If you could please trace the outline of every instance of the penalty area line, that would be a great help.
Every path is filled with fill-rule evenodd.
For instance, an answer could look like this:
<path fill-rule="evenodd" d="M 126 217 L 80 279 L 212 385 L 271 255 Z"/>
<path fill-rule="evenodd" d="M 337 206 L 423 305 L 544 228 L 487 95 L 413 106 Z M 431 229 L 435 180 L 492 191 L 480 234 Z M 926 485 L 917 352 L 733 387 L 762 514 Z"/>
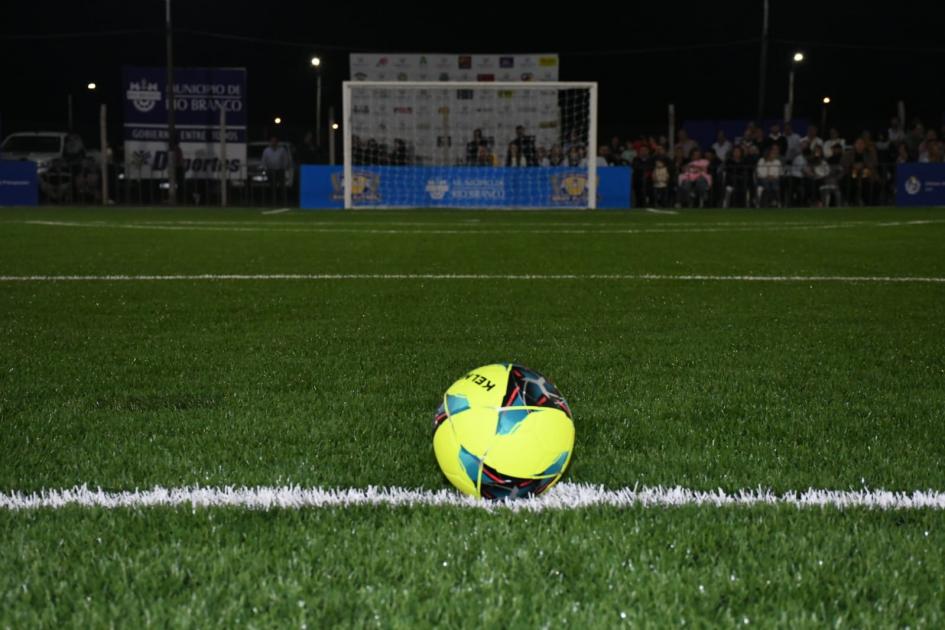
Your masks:
<path fill-rule="evenodd" d="M 779 493 L 763 489 L 701 491 L 680 487 L 642 487 L 611 489 L 588 484 L 560 483 L 543 496 L 514 501 L 492 503 L 461 495 L 454 491 L 375 487 L 340 489 L 303 488 L 296 486 L 268 487 L 200 487 L 196 486 L 113 492 L 81 486 L 30 493 L 0 493 L 0 510 L 15 511 L 77 507 L 106 509 L 168 507 L 215 508 L 240 508 L 253 510 L 296 509 L 371 506 L 406 507 L 448 507 L 537 512 L 548 510 L 566 510 L 596 507 L 625 508 L 651 508 L 695 506 L 717 508 L 732 507 L 785 506 L 799 508 L 817 508 L 894 510 L 945 509 L 945 493 L 931 490 L 904 492 L 865 489 L 847 490 L 812 489 Z"/>

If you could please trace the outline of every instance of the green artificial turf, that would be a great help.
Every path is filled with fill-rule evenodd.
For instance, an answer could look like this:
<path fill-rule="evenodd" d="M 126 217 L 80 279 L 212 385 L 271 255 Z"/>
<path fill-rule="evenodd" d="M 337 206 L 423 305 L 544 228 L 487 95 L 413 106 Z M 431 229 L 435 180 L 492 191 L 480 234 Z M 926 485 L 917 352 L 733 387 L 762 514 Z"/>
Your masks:
<path fill-rule="evenodd" d="M 445 487 L 431 452 L 431 418 L 444 388 L 470 368 L 495 361 L 521 361 L 553 379 L 574 408 L 577 438 L 569 480 L 610 486 L 675 485 L 697 488 L 945 490 L 945 327 L 945 283 L 592 279 L 407 279 L 98 281 L 0 283 L 0 493 L 86 485 L 115 490 L 184 484 Z M 942 512 L 887 512 L 705 507 L 514 514 L 427 508 L 364 508 L 258 513 L 227 509 L 80 510 L 0 513 L 0 626 L 66 625 L 371 625 L 640 625 L 765 623 L 785 625 L 936 626 L 944 623 Z M 0 211 L 0 276 L 144 274 L 601 274 L 945 277 L 945 212 L 938 210 L 705 211 L 678 214 L 481 212 L 299 213 L 265 216 L 256 211 L 44 209 Z"/>

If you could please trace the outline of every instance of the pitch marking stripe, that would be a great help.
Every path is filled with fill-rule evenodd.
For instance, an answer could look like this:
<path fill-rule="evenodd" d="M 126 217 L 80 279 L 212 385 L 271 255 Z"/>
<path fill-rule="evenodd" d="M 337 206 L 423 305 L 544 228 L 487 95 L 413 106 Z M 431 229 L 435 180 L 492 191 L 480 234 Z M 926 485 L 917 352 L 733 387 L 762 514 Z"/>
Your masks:
<path fill-rule="evenodd" d="M 897 276 L 805 276 L 709 275 L 700 274 L 684 275 L 650 274 L 415 274 L 406 273 L 402 274 L 190 274 L 142 275 L 0 275 L 0 281 L 5 283 L 28 282 L 150 282 L 173 281 L 269 281 L 290 280 L 301 281 L 386 280 L 476 280 L 539 281 L 589 280 L 635 281 L 732 282 L 790 283 L 915 283 L 938 284 L 945 283 L 945 277 Z"/>
<path fill-rule="evenodd" d="M 800 508 L 861 508 L 887 510 L 945 509 L 945 492 L 933 491 L 894 492 L 882 490 L 839 490 L 809 489 L 804 491 L 779 493 L 761 489 L 726 492 L 722 490 L 702 491 L 678 487 L 641 487 L 610 490 L 594 485 L 562 483 L 541 497 L 506 503 L 490 503 L 463 496 L 448 490 L 435 491 L 397 488 L 329 489 L 292 487 L 192 487 L 170 488 L 156 487 L 149 490 L 110 492 L 83 486 L 32 493 L 0 493 L 0 509 L 10 511 L 78 507 L 111 509 L 185 506 L 195 508 L 232 507 L 261 510 L 369 506 L 413 507 L 429 506 L 536 512 L 546 510 L 563 510 L 596 507 L 626 508 L 635 507 L 651 508 L 685 506 L 723 507 L 784 506 Z"/>
<path fill-rule="evenodd" d="M 408 234 L 445 234 L 550 235 L 667 234 L 761 232 L 773 232 L 827 230 L 858 228 L 886 228 L 936 224 L 945 222 L 932 220 L 894 221 L 864 224 L 848 223 L 830 223 L 803 225 L 783 225 L 760 223 L 743 227 L 692 227 L 593 229 L 537 229 L 525 227 L 518 229 L 433 229 L 396 229 L 341 227 L 323 228 L 312 225 L 296 227 L 255 227 L 196 225 L 161 225 L 149 223 L 129 223 L 79 222 L 40 220 L 28 220 L 9 223 L 62 227 L 167 231 L 263 232 L 295 233 Z"/>

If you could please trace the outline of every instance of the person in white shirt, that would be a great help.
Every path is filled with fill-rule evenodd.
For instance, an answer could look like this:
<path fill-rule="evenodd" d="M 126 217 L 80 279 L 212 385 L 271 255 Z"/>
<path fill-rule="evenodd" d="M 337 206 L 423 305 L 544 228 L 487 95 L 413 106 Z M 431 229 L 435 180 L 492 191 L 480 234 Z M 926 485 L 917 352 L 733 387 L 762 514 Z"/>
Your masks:
<path fill-rule="evenodd" d="M 763 205 L 767 195 L 769 205 L 772 201 L 775 206 L 780 207 L 780 180 L 783 173 L 782 163 L 780 159 L 780 150 L 777 144 L 772 144 L 765 155 L 758 162 L 756 166 L 757 196 L 757 203 L 759 207 Z"/>
<path fill-rule="evenodd" d="M 727 138 L 723 130 L 719 130 L 717 136 L 716 142 L 711 146 L 720 161 L 724 163 L 732 147 L 732 143 Z"/>
<path fill-rule="evenodd" d="M 845 141 L 839 134 L 838 130 L 835 128 L 830 128 L 829 139 L 824 142 L 824 152 L 828 155 L 832 155 L 834 146 L 839 147 L 840 153 L 842 154 L 846 147 Z"/>
<path fill-rule="evenodd" d="M 526 157 L 519 151 L 519 145 L 512 141 L 508 146 L 506 165 L 508 167 L 526 167 L 528 164 Z"/>
<path fill-rule="evenodd" d="M 793 128 L 790 122 L 785 122 L 784 127 L 784 133 L 787 143 L 786 161 L 791 162 L 801 151 L 801 138 L 798 134 L 794 132 Z"/>
<path fill-rule="evenodd" d="M 818 137 L 818 128 L 813 125 L 808 126 L 806 135 L 800 140 L 800 145 L 801 151 L 806 150 L 810 151 L 812 153 L 818 147 L 823 148 L 823 140 Z"/>
<path fill-rule="evenodd" d="M 906 139 L 906 134 L 901 122 L 899 121 L 898 117 L 892 117 L 890 123 L 887 135 L 888 141 L 893 144 L 898 144 L 904 142 Z"/>
<path fill-rule="evenodd" d="M 291 158 L 285 146 L 280 143 L 277 137 L 273 136 L 270 140 L 269 146 L 264 149 L 261 158 L 261 167 L 265 170 L 270 189 L 271 200 L 273 204 L 285 203 L 285 185 L 286 171 L 292 168 Z"/>

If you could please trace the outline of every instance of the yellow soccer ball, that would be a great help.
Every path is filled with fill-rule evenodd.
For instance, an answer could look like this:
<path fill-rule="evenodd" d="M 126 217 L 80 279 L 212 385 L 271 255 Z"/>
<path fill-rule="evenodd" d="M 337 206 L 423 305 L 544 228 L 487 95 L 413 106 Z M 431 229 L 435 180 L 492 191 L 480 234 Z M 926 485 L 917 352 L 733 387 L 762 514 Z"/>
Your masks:
<path fill-rule="evenodd" d="M 559 480 L 569 463 L 573 449 L 575 432 L 570 407 L 555 386 L 540 374 L 520 365 L 503 363 L 488 365 L 472 370 L 449 387 L 435 416 L 433 426 L 434 451 L 440 467 L 449 481 L 463 493 L 492 500 L 514 499 L 542 494 Z"/>

